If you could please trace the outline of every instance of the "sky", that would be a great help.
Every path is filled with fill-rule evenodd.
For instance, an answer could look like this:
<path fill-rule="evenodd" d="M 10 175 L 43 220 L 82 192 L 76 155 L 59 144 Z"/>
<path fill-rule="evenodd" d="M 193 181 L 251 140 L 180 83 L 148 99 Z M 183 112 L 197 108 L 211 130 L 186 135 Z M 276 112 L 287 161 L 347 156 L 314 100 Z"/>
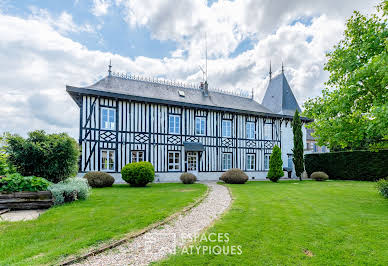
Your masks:
<path fill-rule="evenodd" d="M 79 110 L 65 90 L 65 85 L 88 86 L 107 75 L 109 61 L 112 60 L 112 71 L 198 84 L 202 79 L 201 67 L 205 65 L 205 48 L 207 43 L 209 87 L 232 90 L 254 91 L 255 99 L 261 103 L 269 78 L 269 61 L 274 75 L 279 74 L 283 61 L 285 74 L 301 107 L 308 98 L 319 96 L 329 75 L 323 69 L 327 54 L 342 38 L 346 21 L 355 9 L 367 15 L 373 12 L 379 0 L 236 0 L 232 1 L 222 0 L 65 0 L 0 0 L 0 132 L 9 132 L 24 135 L 33 130 L 42 129 L 49 133 L 65 132 L 78 139 Z"/>

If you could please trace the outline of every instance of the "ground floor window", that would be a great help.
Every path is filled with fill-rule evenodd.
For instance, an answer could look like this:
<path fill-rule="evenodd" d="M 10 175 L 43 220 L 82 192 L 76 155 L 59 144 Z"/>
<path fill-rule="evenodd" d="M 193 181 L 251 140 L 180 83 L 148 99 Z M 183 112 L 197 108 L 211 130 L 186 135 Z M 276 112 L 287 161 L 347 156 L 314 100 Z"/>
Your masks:
<path fill-rule="evenodd" d="M 104 171 L 114 171 L 115 165 L 115 151 L 113 150 L 101 150 L 101 170 Z"/>
<path fill-rule="evenodd" d="M 226 171 L 232 168 L 232 153 L 223 153 L 222 156 L 222 168 L 225 172 Z"/>
<path fill-rule="evenodd" d="M 292 169 L 293 167 L 293 155 L 292 154 L 288 154 L 288 168 Z"/>
<path fill-rule="evenodd" d="M 144 152 L 142 151 L 132 151 L 132 162 L 139 162 L 144 161 Z"/>
<path fill-rule="evenodd" d="M 266 170 L 270 169 L 269 168 L 270 154 L 265 154 L 264 157 L 264 169 Z"/>
<path fill-rule="evenodd" d="M 246 169 L 249 170 L 255 170 L 255 154 L 247 154 L 246 163 Z"/>
<path fill-rule="evenodd" d="M 180 152 L 176 151 L 172 151 L 168 152 L 168 169 L 172 171 L 179 171 L 180 169 Z"/>

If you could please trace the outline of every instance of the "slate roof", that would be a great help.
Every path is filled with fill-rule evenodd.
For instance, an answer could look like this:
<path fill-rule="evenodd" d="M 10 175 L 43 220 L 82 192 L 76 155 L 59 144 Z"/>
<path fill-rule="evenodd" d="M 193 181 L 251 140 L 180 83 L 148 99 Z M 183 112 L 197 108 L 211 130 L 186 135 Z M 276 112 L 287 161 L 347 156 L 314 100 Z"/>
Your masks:
<path fill-rule="evenodd" d="M 280 73 L 280 74 L 271 79 L 266 90 L 266 92 L 262 101 L 262 105 L 277 114 L 291 115 L 292 116 L 294 115 L 296 108 L 300 112 L 301 110 L 291 89 L 283 72 Z"/>
<path fill-rule="evenodd" d="M 269 109 L 251 98 L 238 96 L 230 94 L 209 90 L 208 96 L 205 96 L 201 90 L 197 88 L 191 88 L 180 86 L 149 81 L 123 78 L 118 76 L 108 75 L 91 86 L 83 87 L 66 86 L 66 90 L 80 106 L 80 102 L 76 100 L 76 95 L 84 94 L 126 99 L 130 99 L 139 101 L 169 104 L 199 108 L 213 109 L 226 111 L 247 113 L 252 114 L 259 114 L 270 117 L 285 117 L 292 118 L 285 114 L 276 114 Z M 186 97 L 181 97 L 178 91 L 183 91 Z M 307 119 L 302 117 L 302 120 L 310 121 Z"/>

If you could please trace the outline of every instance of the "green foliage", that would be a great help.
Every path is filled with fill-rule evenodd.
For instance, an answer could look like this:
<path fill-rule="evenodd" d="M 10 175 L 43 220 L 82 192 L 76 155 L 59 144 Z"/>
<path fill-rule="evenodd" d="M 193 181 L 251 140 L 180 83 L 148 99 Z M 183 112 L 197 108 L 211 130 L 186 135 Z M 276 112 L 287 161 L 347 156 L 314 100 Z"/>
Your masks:
<path fill-rule="evenodd" d="M 43 131 L 29 132 L 27 140 L 17 135 L 9 135 L 5 138 L 7 142 L 6 151 L 9 155 L 8 160 L 15 166 L 17 171 L 26 176 L 32 175 L 41 176 L 52 182 L 56 183 L 65 179 L 71 176 L 75 176 L 78 170 L 78 163 L 79 151 L 77 142 L 65 133 L 57 134 L 47 134 Z"/>
<path fill-rule="evenodd" d="M 294 162 L 296 176 L 297 176 L 302 180 L 301 176 L 304 170 L 304 161 L 303 156 L 304 150 L 303 143 L 302 122 L 301 124 L 300 116 L 298 110 L 296 110 L 292 121 L 293 136 L 294 148 L 292 149 L 293 153 L 293 164 Z"/>
<path fill-rule="evenodd" d="M 318 181 L 325 181 L 329 179 L 329 176 L 324 172 L 319 171 L 317 172 L 313 172 L 310 177 L 315 180 Z"/>
<path fill-rule="evenodd" d="M 243 184 L 247 182 L 248 180 L 248 176 L 240 169 L 236 168 L 232 168 L 225 172 L 224 172 L 220 178 L 220 180 L 224 181 L 225 183 L 232 184 Z"/>
<path fill-rule="evenodd" d="M 4 177 L 0 178 L 0 191 L 7 192 L 33 191 L 46 191 L 47 189 L 51 184 L 50 182 L 43 178 L 39 177 L 32 176 L 24 177 L 17 173 L 13 173 L 15 174 L 10 174 Z"/>
<path fill-rule="evenodd" d="M 150 182 L 154 182 L 155 173 L 153 165 L 149 162 L 144 161 L 142 162 L 136 162 L 130 163 L 123 167 L 121 171 L 122 177 L 123 181 L 124 180 L 132 186 L 139 186 L 137 187 L 145 186 Z"/>
<path fill-rule="evenodd" d="M 272 182 L 277 182 L 280 178 L 284 176 L 283 168 L 283 164 L 281 156 L 281 149 L 276 145 L 275 145 L 272 151 L 272 153 L 270 157 L 269 166 L 269 170 L 267 176 Z"/>
<path fill-rule="evenodd" d="M 324 68 L 330 73 L 329 79 L 326 83 L 327 88 L 322 91 L 323 95 L 309 100 L 304 104 L 305 110 L 304 115 L 315 120 L 311 125 L 315 132 L 319 145 L 325 145 L 332 149 L 366 149 L 372 144 L 378 143 L 387 135 L 386 130 L 388 126 L 388 39 L 387 12 L 388 0 L 379 5 L 385 10 L 384 16 L 372 15 L 368 18 L 356 11 L 347 22 L 344 37 L 335 47 L 333 51 L 327 54 L 328 61 Z"/>
<path fill-rule="evenodd" d="M 330 179 L 355 180 L 370 181 L 374 181 L 386 176 L 388 171 L 388 150 L 375 152 L 369 151 L 348 151 L 324 153 L 306 154 L 305 157 L 306 170 L 309 175 L 314 172 L 321 171 L 327 173 L 330 177 Z"/>
<path fill-rule="evenodd" d="M 7 172 L 8 167 L 7 162 L 7 158 L 5 153 L 1 153 L 1 150 L 0 153 L 0 176 L 7 174 L 8 170 Z"/>
<path fill-rule="evenodd" d="M 52 193 L 54 200 L 54 204 L 59 205 L 68 202 L 79 200 L 85 200 L 89 196 L 90 188 L 86 179 L 82 178 L 75 177 L 73 178 L 69 178 L 56 184 L 53 184 L 47 188 Z"/>
<path fill-rule="evenodd" d="M 180 177 L 180 181 L 181 180 L 183 184 L 192 184 L 196 182 L 197 180 L 196 176 L 194 174 L 190 173 L 182 173 Z"/>
<path fill-rule="evenodd" d="M 87 179 L 88 183 L 91 187 L 101 188 L 102 187 L 111 187 L 115 181 L 113 177 L 110 175 L 108 173 L 95 171 L 96 172 L 89 172 L 84 175 L 84 178 Z"/>
<path fill-rule="evenodd" d="M 388 178 L 384 179 L 380 179 L 377 183 L 377 188 L 382 196 L 386 197 L 387 199 L 388 197 Z"/>

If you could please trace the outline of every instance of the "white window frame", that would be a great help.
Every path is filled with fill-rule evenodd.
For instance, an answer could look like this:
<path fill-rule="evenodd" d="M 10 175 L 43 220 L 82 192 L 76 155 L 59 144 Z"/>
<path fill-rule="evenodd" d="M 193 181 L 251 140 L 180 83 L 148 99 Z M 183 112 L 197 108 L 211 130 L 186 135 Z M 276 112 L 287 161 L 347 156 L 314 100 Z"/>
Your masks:
<path fill-rule="evenodd" d="M 291 154 L 287 154 L 287 167 L 293 169 L 293 155 Z"/>
<path fill-rule="evenodd" d="M 232 164 L 232 153 L 228 152 L 224 152 L 226 153 L 222 153 L 222 170 L 225 171 L 226 171 L 232 168 L 233 167 Z M 227 163 L 226 162 L 231 164 L 229 165 L 224 164 Z M 228 158 L 225 157 L 230 157 Z"/>
<path fill-rule="evenodd" d="M 249 139 L 255 139 L 255 122 L 248 121 L 247 123 L 246 121 L 246 138 Z"/>
<path fill-rule="evenodd" d="M 265 123 L 264 126 L 264 139 L 267 140 L 272 140 L 273 136 L 273 124 L 271 123 Z"/>
<path fill-rule="evenodd" d="M 112 108 L 102 107 L 101 110 L 101 129 L 106 130 L 115 130 L 116 128 L 116 109 Z M 107 113 L 107 121 L 104 121 L 104 117 L 103 112 L 106 111 Z M 111 115 L 109 114 L 113 113 L 113 121 L 110 121 Z M 108 123 L 108 125 L 105 124 Z"/>
<path fill-rule="evenodd" d="M 181 152 L 179 151 L 168 151 L 168 158 L 167 156 L 168 164 L 168 171 L 173 172 L 177 172 L 181 171 Z M 173 157 L 173 161 L 174 162 L 170 163 L 170 154 L 174 154 Z M 177 154 L 178 156 L 178 163 L 175 162 L 176 156 Z M 172 166 L 172 169 L 170 169 L 170 166 Z M 178 166 L 178 168 L 175 167 Z"/>
<path fill-rule="evenodd" d="M 255 170 L 256 158 L 255 154 L 251 153 L 250 153 L 246 155 L 246 170 L 249 171 L 253 171 Z M 251 161 L 252 160 L 253 157 L 253 166 Z"/>
<path fill-rule="evenodd" d="M 231 131 L 232 133 L 232 121 L 230 120 L 223 119 L 222 122 L 222 137 L 228 137 L 230 138 L 232 134 Z M 227 125 L 229 126 L 226 126 Z"/>
<path fill-rule="evenodd" d="M 172 134 L 180 134 L 180 122 L 181 116 L 177 114 L 170 114 L 169 117 L 168 121 L 169 133 Z M 171 126 L 171 119 L 173 119 L 173 123 Z"/>
<path fill-rule="evenodd" d="M 271 154 L 267 153 L 268 154 L 264 154 L 264 170 L 269 170 L 269 166 L 270 158 Z M 266 162 L 267 160 L 267 164 L 266 166 Z"/>
<path fill-rule="evenodd" d="M 106 171 L 111 172 L 115 171 L 115 150 L 105 149 L 103 149 L 99 152 L 101 152 L 101 160 L 100 165 L 101 171 Z M 105 152 L 107 153 L 107 168 L 104 168 L 103 159 L 102 160 L 104 151 Z M 109 168 L 109 160 L 112 159 L 113 163 L 113 164 L 112 168 Z M 111 154 L 113 155 L 110 155 Z"/>
<path fill-rule="evenodd" d="M 197 116 L 195 119 L 195 135 L 205 136 L 204 135 L 206 134 L 206 117 Z"/>
<path fill-rule="evenodd" d="M 132 150 L 131 153 L 131 162 L 139 162 L 144 161 L 144 151 L 142 150 Z M 134 161 L 134 154 L 136 158 Z M 141 159 L 141 160 L 138 159 L 142 158 Z M 140 155 L 141 152 L 141 157 Z"/>

